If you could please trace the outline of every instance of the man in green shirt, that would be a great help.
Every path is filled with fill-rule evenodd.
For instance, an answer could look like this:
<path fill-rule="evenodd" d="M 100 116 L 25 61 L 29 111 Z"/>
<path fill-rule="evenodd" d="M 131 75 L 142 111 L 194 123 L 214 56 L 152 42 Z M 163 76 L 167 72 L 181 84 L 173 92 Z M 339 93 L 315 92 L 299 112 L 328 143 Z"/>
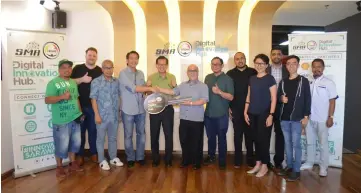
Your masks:
<path fill-rule="evenodd" d="M 172 105 L 168 105 L 161 113 L 157 114 L 150 114 L 150 124 L 151 142 L 151 146 L 153 163 L 153 167 L 157 167 L 160 163 L 159 148 L 159 143 L 160 127 L 162 123 L 165 140 L 165 155 L 164 159 L 166 167 L 172 166 L 173 139 L 174 114 L 174 110 Z M 155 87 L 156 86 L 162 88 L 169 89 L 173 89 L 176 85 L 176 79 L 174 75 L 167 72 L 168 64 L 168 59 L 163 56 L 159 56 L 156 60 L 156 66 L 158 71 L 150 76 L 149 77 L 147 82 L 147 86 L 151 86 Z"/>
<path fill-rule="evenodd" d="M 209 101 L 206 106 L 205 115 L 205 126 L 208 139 L 208 157 L 205 159 L 204 164 L 207 165 L 215 162 L 216 140 L 218 134 L 218 139 L 219 165 L 220 169 L 225 169 L 226 165 L 227 145 L 226 135 L 228 130 L 228 125 L 229 121 L 228 114 L 229 104 L 233 99 L 234 89 L 233 80 L 227 75 L 221 71 L 224 65 L 222 59 L 218 57 L 214 57 L 211 61 L 211 68 L 213 73 L 207 75 L 205 79 L 205 83 L 209 89 Z"/>
<path fill-rule="evenodd" d="M 59 177 L 65 177 L 66 175 L 62 165 L 62 160 L 70 157 L 70 165 L 69 170 L 70 172 L 77 171 L 83 171 L 83 169 L 79 166 L 75 160 L 75 154 L 79 151 L 81 140 L 80 124 L 84 119 L 78 99 L 79 96 L 76 82 L 70 78 L 73 62 L 64 59 L 58 63 L 59 76 L 54 78 L 47 84 L 45 102 L 47 104 L 51 104 L 52 117 L 53 133 L 56 160 L 57 164 L 56 175 Z"/>

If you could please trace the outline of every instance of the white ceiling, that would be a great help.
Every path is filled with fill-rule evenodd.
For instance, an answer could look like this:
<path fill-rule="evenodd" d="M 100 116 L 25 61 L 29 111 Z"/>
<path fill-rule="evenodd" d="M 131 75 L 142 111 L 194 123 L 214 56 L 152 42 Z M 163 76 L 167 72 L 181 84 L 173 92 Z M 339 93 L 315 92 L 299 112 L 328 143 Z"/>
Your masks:
<path fill-rule="evenodd" d="M 273 25 L 297 25 L 320 26 L 325 26 L 346 18 L 353 15 L 358 13 L 357 8 L 356 1 L 287 1 L 278 9 L 274 16 Z M 327 9 L 326 9 L 325 5 L 329 5 Z"/>

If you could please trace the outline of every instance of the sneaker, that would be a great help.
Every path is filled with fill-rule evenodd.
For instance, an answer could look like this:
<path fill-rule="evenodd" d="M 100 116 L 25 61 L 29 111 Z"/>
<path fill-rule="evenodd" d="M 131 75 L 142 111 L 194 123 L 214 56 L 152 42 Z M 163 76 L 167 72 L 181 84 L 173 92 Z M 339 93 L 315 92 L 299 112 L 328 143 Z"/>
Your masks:
<path fill-rule="evenodd" d="M 211 156 L 207 156 L 207 157 L 204 161 L 204 165 L 207 165 L 205 166 L 215 163 L 216 159 L 215 161 L 215 157 Z"/>
<path fill-rule="evenodd" d="M 137 162 L 142 166 L 144 166 L 146 162 L 144 161 L 146 160 L 138 160 Z"/>
<path fill-rule="evenodd" d="M 113 165 L 120 167 L 124 165 L 120 160 L 120 159 L 116 157 L 117 158 L 115 158 L 111 160 L 110 159 L 110 164 Z"/>
<path fill-rule="evenodd" d="M 64 168 L 62 166 L 58 166 L 56 169 L 56 176 L 60 178 L 62 178 L 66 177 L 66 174 Z"/>
<path fill-rule="evenodd" d="M 288 178 L 286 180 L 291 182 L 296 181 L 300 179 L 300 172 L 291 172 L 290 174 L 289 172 Z"/>
<path fill-rule="evenodd" d="M 134 161 L 128 161 L 127 164 L 128 164 L 128 168 L 130 168 L 134 167 L 135 163 Z"/>
<path fill-rule="evenodd" d="M 307 162 L 303 164 L 302 165 L 300 169 L 301 170 L 312 170 L 313 166 L 313 164 L 307 163 Z"/>
<path fill-rule="evenodd" d="M 110 167 L 107 161 L 105 160 L 104 160 L 100 163 L 99 164 L 100 168 L 103 170 L 110 170 Z"/>
<path fill-rule="evenodd" d="M 71 172 L 76 171 L 76 172 L 80 172 L 84 171 L 84 169 L 80 167 L 76 161 L 73 162 L 72 161 L 69 165 L 69 168 Z"/>
<path fill-rule="evenodd" d="M 277 175 L 282 176 L 288 176 L 291 172 L 292 174 L 293 169 L 292 171 L 292 168 L 286 168 L 288 167 L 285 168 L 280 170 L 277 174 Z"/>
<path fill-rule="evenodd" d="M 220 164 L 219 167 L 220 170 L 226 170 L 226 165 L 224 164 Z"/>
<path fill-rule="evenodd" d="M 324 177 L 328 176 L 327 175 L 327 169 L 326 169 L 322 167 L 320 167 L 320 169 L 319 176 Z"/>

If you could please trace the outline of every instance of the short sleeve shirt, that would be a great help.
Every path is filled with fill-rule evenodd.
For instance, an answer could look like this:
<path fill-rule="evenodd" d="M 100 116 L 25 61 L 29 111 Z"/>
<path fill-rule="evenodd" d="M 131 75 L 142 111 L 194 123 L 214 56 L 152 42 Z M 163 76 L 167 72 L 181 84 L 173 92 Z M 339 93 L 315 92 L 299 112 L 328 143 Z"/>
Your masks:
<path fill-rule="evenodd" d="M 98 108 L 98 111 L 100 115 L 103 120 L 116 120 L 117 122 L 119 115 L 119 108 L 120 94 L 119 81 L 113 77 L 109 80 L 105 79 L 104 75 L 102 75 L 92 81 L 91 86 L 90 98 L 96 100 Z"/>
<path fill-rule="evenodd" d="M 149 77 L 149 78 L 152 84 L 152 86 L 159 86 L 160 88 L 164 88 L 173 89 L 172 82 L 176 82 L 176 79 L 174 75 L 167 72 L 165 76 L 166 77 L 162 77 L 158 72 L 153 74 Z"/>
<path fill-rule="evenodd" d="M 323 75 L 315 80 L 311 80 L 310 83 L 311 94 L 312 98 L 311 111 L 310 119 L 314 121 L 321 122 L 326 122 L 328 118 L 329 102 L 330 99 L 334 99 L 338 98 L 338 96 L 335 83 L 330 79 Z"/>
<path fill-rule="evenodd" d="M 208 101 L 209 99 L 208 93 L 208 89 L 207 85 L 198 80 L 196 81 L 188 81 L 184 82 L 175 88 L 173 90 L 175 94 L 176 95 L 182 97 L 192 97 L 192 101 L 196 101 L 200 99 L 205 99 L 203 100 Z M 181 103 L 180 108 L 180 119 L 199 122 L 203 122 L 204 118 L 204 106 L 202 105 L 193 105 L 195 106 L 183 105 Z"/>
<path fill-rule="evenodd" d="M 271 99 L 270 88 L 271 87 L 276 84 L 275 78 L 271 75 L 267 74 L 266 75 L 262 77 L 252 76 L 250 79 L 250 102 L 248 112 L 252 114 L 261 114 L 267 111 L 269 111 L 271 103 Z"/>
<path fill-rule="evenodd" d="M 230 101 L 224 98 L 218 94 L 213 93 L 212 88 L 212 87 L 216 85 L 224 92 L 234 95 L 234 89 L 233 80 L 229 76 L 222 72 L 221 74 L 217 76 L 213 73 L 206 76 L 205 80 L 205 84 L 207 84 L 209 91 L 209 101 L 207 104 L 206 108 L 205 115 L 209 117 L 220 117 L 228 114 L 229 105 Z"/>
<path fill-rule="evenodd" d="M 68 100 L 62 100 L 56 103 L 52 104 L 51 105 L 52 119 L 52 123 L 55 124 L 61 125 L 66 124 L 74 120 L 80 116 L 82 114 L 79 108 L 78 103 L 78 95 L 79 97 L 78 88 L 76 82 L 72 79 L 66 80 L 59 77 L 57 77 L 53 79 L 47 84 L 46 91 L 46 97 L 55 96 L 60 96 L 64 94 L 67 90 L 70 94 L 70 99 Z"/>

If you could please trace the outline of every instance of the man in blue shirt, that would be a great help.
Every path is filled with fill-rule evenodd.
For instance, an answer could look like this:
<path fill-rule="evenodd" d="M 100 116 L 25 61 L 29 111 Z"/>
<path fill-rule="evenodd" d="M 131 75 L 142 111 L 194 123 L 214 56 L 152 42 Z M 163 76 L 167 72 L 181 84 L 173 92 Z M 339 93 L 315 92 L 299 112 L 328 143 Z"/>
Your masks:
<path fill-rule="evenodd" d="M 142 71 L 136 69 L 139 59 L 139 55 L 136 51 L 132 51 L 126 54 L 127 67 L 120 72 L 119 77 L 119 84 L 121 95 L 121 113 L 124 129 L 124 134 L 125 152 L 127 157 L 128 167 L 133 167 L 136 159 L 141 166 L 145 164 L 144 156 L 145 142 L 145 119 L 144 98 L 143 93 L 148 92 L 155 92 L 155 88 L 145 86 L 145 80 L 144 75 Z M 136 152 L 134 152 L 133 145 L 133 133 L 134 123 L 136 128 Z"/>
<path fill-rule="evenodd" d="M 119 83 L 117 79 L 112 76 L 113 72 L 113 62 L 109 60 L 105 60 L 102 64 L 103 75 L 93 80 L 91 84 L 90 99 L 91 97 L 92 108 L 94 109 L 95 121 L 97 129 L 97 135 L 96 146 L 98 154 L 98 158 L 99 166 L 104 170 L 109 170 L 110 168 L 108 163 L 104 157 L 104 143 L 106 132 L 108 137 L 108 149 L 110 160 L 110 165 L 123 166 L 123 164 L 117 156 L 117 137 L 119 121 L 120 96 Z"/>

